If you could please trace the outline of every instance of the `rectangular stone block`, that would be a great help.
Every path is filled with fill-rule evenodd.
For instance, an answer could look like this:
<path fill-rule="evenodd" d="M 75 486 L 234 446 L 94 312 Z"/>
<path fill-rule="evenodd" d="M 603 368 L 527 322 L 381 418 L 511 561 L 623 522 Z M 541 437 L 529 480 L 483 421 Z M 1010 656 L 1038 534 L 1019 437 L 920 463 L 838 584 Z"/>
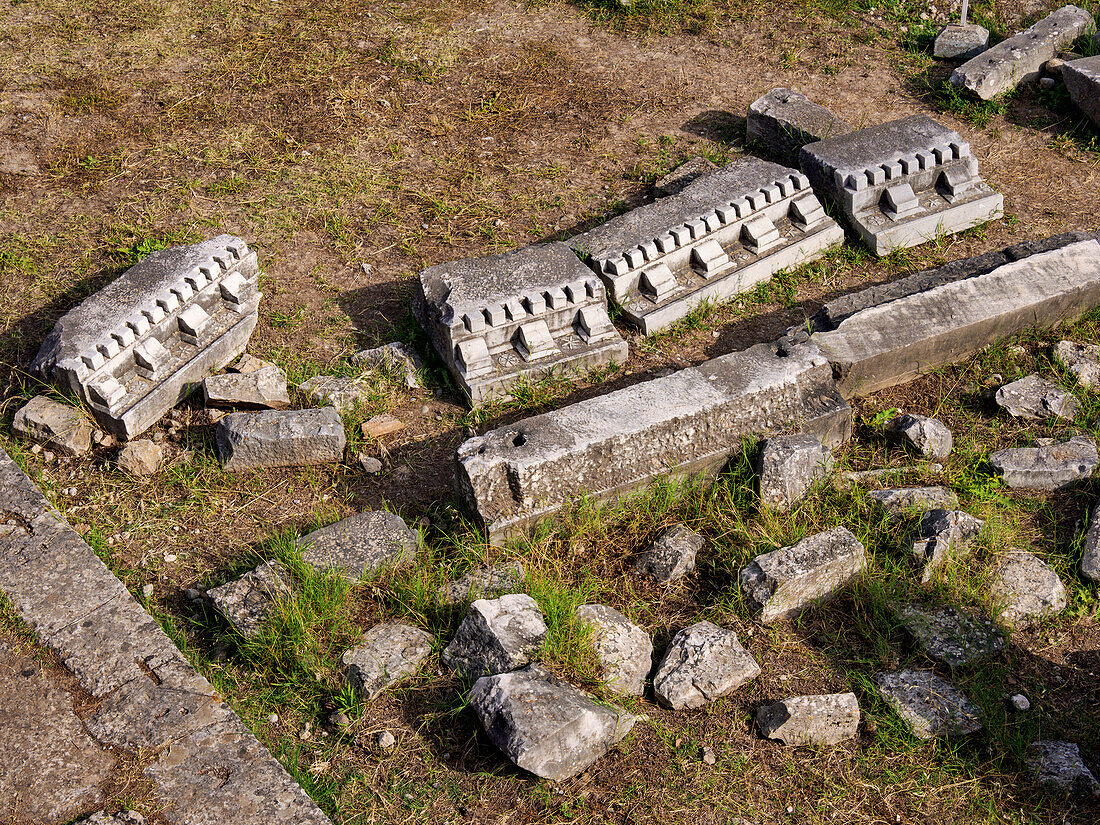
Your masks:
<path fill-rule="evenodd" d="M 1096 126 L 1100 128 L 1100 55 L 1067 62 L 1062 68 L 1062 77 L 1071 98 L 1076 106 L 1091 119 Z"/>
<path fill-rule="evenodd" d="M 738 449 L 742 437 L 791 430 L 815 433 L 830 447 L 844 442 L 851 434 L 851 410 L 836 392 L 827 362 L 813 345 L 805 345 L 782 357 L 767 345 L 757 345 L 677 372 L 505 426 L 462 443 L 457 453 L 457 478 L 460 491 L 493 540 L 560 509 L 586 494 L 602 500 L 633 490 L 664 474 L 680 475 L 720 469 Z"/>
<path fill-rule="evenodd" d="M 341 416 L 332 406 L 319 409 L 289 410 L 230 414 L 219 420 L 215 433 L 215 444 L 219 460 L 226 470 L 237 471 L 270 467 L 316 465 L 342 462 L 346 438 Z"/>
<path fill-rule="evenodd" d="M 492 399 L 508 397 L 512 385 L 521 378 L 535 380 L 555 371 L 598 366 L 628 358 L 628 346 L 608 318 L 604 286 L 562 242 L 530 246 L 503 254 L 438 265 L 422 271 L 412 310 L 461 388 L 475 405 Z"/>
<path fill-rule="evenodd" d="M 33 371 L 83 399 L 103 428 L 123 438 L 132 438 L 156 422 L 207 375 L 223 367 L 244 350 L 257 321 L 259 269 L 256 256 L 240 238 L 224 235 L 202 243 L 154 252 L 62 317 L 47 337 L 31 365 Z"/>
<path fill-rule="evenodd" d="M 815 103 L 799 92 L 783 88 L 776 88 L 754 101 L 749 107 L 746 120 L 747 139 L 756 143 L 781 162 L 793 166 L 798 166 L 800 148 L 807 144 L 852 132 L 854 127 L 826 108 Z"/>
<path fill-rule="evenodd" d="M 911 380 L 925 371 L 963 359 L 994 342 L 1033 326 L 1048 326 L 1076 318 L 1100 304 L 1100 242 L 1092 238 L 1001 265 L 988 273 L 944 284 L 853 312 L 830 331 L 815 332 L 811 338 L 832 365 L 839 389 L 845 398 L 864 395 Z"/>
<path fill-rule="evenodd" d="M 1003 196 L 993 191 L 978 174 L 977 161 L 960 135 L 923 115 L 916 115 L 807 145 L 801 151 L 800 164 L 818 194 L 838 206 L 872 252 L 882 256 L 895 249 L 917 246 L 942 234 L 952 234 L 1003 216 Z"/>
<path fill-rule="evenodd" d="M 699 178 L 677 194 L 634 209 L 570 240 L 570 244 L 605 282 L 613 300 L 622 308 L 624 317 L 648 334 L 672 324 L 704 301 L 725 301 L 771 278 L 777 272 L 816 259 L 827 248 L 843 240 L 843 231 L 824 213 L 805 176 L 795 170 L 760 160 L 742 160 Z"/>

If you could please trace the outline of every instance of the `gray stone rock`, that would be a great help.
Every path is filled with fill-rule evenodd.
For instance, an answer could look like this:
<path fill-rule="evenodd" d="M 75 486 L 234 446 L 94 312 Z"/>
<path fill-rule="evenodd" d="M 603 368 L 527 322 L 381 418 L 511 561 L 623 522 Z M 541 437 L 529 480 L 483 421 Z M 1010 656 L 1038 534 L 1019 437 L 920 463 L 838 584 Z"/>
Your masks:
<path fill-rule="evenodd" d="M 857 698 L 853 693 L 791 697 L 758 709 L 757 714 L 758 726 L 765 737 L 782 741 L 785 745 L 799 746 L 806 745 L 821 746 L 834 745 L 857 736 L 861 716 Z"/>
<path fill-rule="evenodd" d="M 760 622 L 767 623 L 794 616 L 816 601 L 828 599 L 850 581 L 860 575 L 866 566 L 865 548 L 852 533 L 842 526 L 807 537 L 794 545 L 757 556 L 751 563 L 741 570 L 739 580 L 742 594 L 751 608 L 759 612 Z"/>
<path fill-rule="evenodd" d="M 995 472 L 1001 475 L 1008 486 L 1015 489 L 1053 490 L 1067 487 L 1090 476 L 1100 461 L 1095 442 L 1084 436 L 1074 436 L 1067 441 L 1028 448 L 1012 448 L 994 452 L 988 458 Z"/>
<path fill-rule="evenodd" d="M 659 197 L 668 197 L 677 194 L 695 180 L 705 175 L 718 170 L 718 166 L 706 158 L 702 157 L 695 157 L 680 165 L 654 183 L 654 194 Z"/>
<path fill-rule="evenodd" d="M 422 388 L 421 374 L 424 369 L 424 365 L 418 354 L 409 346 L 401 342 L 392 342 L 383 346 L 358 352 L 349 359 L 353 366 L 364 369 L 379 370 L 403 382 L 408 389 Z"/>
<path fill-rule="evenodd" d="M 954 491 L 938 486 L 929 487 L 893 488 L 869 491 L 868 494 L 875 504 L 894 519 L 911 514 L 936 509 L 952 510 L 958 507 L 958 500 Z"/>
<path fill-rule="evenodd" d="M 636 721 L 634 716 L 617 708 L 597 703 L 584 693 L 565 683 L 555 680 L 535 665 L 516 672 L 480 677 L 471 689 L 469 701 L 491 741 L 516 765 L 538 776 L 559 782 L 574 776 L 589 767 L 629 733 Z"/>
<path fill-rule="evenodd" d="M 259 632 L 278 600 L 291 597 L 289 572 L 277 561 L 266 561 L 239 578 L 207 591 L 207 596 L 218 610 L 242 636 L 249 637 Z"/>
<path fill-rule="evenodd" d="M 212 407 L 228 407 L 284 409 L 290 405 L 285 372 L 277 366 L 268 365 L 261 368 L 206 377 L 203 382 L 203 392 L 206 405 Z"/>
<path fill-rule="evenodd" d="M 1100 346 L 1093 344 L 1081 344 L 1063 339 L 1055 346 L 1055 355 L 1058 361 L 1070 372 L 1074 375 L 1080 385 L 1087 388 L 1100 387 Z"/>
<path fill-rule="evenodd" d="M 119 469 L 134 476 L 150 476 L 156 474 L 160 469 L 164 460 L 164 449 L 162 445 L 147 439 L 137 439 L 126 444 L 119 453 L 116 462 Z"/>
<path fill-rule="evenodd" d="M 914 735 L 922 739 L 930 739 L 940 736 L 958 736 L 976 732 L 983 727 L 980 710 L 960 691 L 951 684 L 928 670 L 903 670 L 876 673 L 873 678 L 876 689 L 885 701 L 910 727 Z"/>
<path fill-rule="evenodd" d="M 1089 524 L 1082 543 L 1082 558 L 1080 564 L 1081 575 L 1093 581 L 1100 582 L 1100 502 L 1093 509 L 1089 520 Z"/>
<path fill-rule="evenodd" d="M 408 527 L 400 516 L 384 511 L 367 511 L 311 532 L 298 540 L 297 545 L 303 560 L 314 567 L 338 570 L 347 577 L 356 580 L 365 575 L 373 575 L 384 569 L 392 569 L 413 562 L 419 545 L 419 534 Z"/>
<path fill-rule="evenodd" d="M 361 378 L 319 375 L 309 379 L 299 385 L 298 389 L 308 397 L 312 403 L 320 405 L 331 405 L 342 415 L 352 412 L 357 406 L 365 400 L 369 389 L 368 383 Z"/>
<path fill-rule="evenodd" d="M 348 683 L 360 698 L 367 701 L 374 699 L 382 691 L 416 672 L 431 653 L 434 638 L 430 633 L 412 625 L 398 622 L 378 624 L 363 634 L 358 645 L 344 653 L 341 659 Z"/>
<path fill-rule="evenodd" d="M 123 438 L 132 438 L 151 426 L 210 374 L 218 371 L 244 351 L 255 324 L 261 294 L 257 291 L 258 267 L 256 256 L 240 238 L 225 235 L 197 244 L 154 252 L 61 318 L 47 337 L 31 365 L 32 370 L 84 400 L 103 429 Z"/>
<path fill-rule="evenodd" d="M 913 414 L 902 414 L 890 420 L 885 427 L 888 436 L 905 444 L 927 458 L 943 460 L 948 457 L 953 448 L 953 437 L 951 432 L 939 419 Z"/>
<path fill-rule="evenodd" d="M 783 513 L 791 510 L 817 481 L 831 473 L 833 465 L 832 452 L 813 435 L 790 435 L 769 438 L 764 441 L 757 458 L 760 503 Z"/>
<path fill-rule="evenodd" d="M 912 545 L 912 551 L 917 560 L 923 564 L 922 583 L 930 582 L 935 572 L 947 564 L 952 558 L 959 557 L 968 552 L 970 542 L 979 535 L 984 525 L 983 521 L 959 510 L 934 509 L 928 512 L 922 519 L 918 527 L 917 536 Z"/>
<path fill-rule="evenodd" d="M 497 565 L 476 567 L 463 576 L 439 588 L 438 594 L 442 604 L 451 605 L 462 603 L 471 598 L 493 598 L 521 589 L 525 579 L 525 570 L 520 562 L 514 561 Z"/>
<path fill-rule="evenodd" d="M 955 69 L 950 79 L 951 83 L 967 90 L 984 100 L 988 100 L 1025 82 L 1037 79 L 1044 63 L 1074 42 L 1077 38 L 1094 30 L 1094 22 L 1091 14 L 1077 6 L 1067 5 L 1020 33 L 1003 41 Z"/>
<path fill-rule="evenodd" d="M 136 811 L 130 810 L 125 810 L 112 814 L 101 811 L 93 814 L 89 817 L 80 821 L 79 825 L 146 825 L 146 821 L 144 817 Z"/>
<path fill-rule="evenodd" d="M 593 635 L 592 643 L 601 667 L 600 678 L 609 690 L 618 694 L 641 696 L 644 692 L 646 679 L 652 667 L 653 646 L 649 634 L 640 627 L 632 623 L 620 612 L 608 606 L 596 604 L 586 604 L 578 607 L 575 612 L 577 622 L 591 627 Z"/>
<path fill-rule="evenodd" d="M 1031 706 L 1030 700 L 1024 694 L 1013 694 L 1009 699 L 1009 703 L 1014 710 L 1021 713 L 1030 710 Z"/>
<path fill-rule="evenodd" d="M 1071 98 L 1075 105 L 1100 128 L 1100 55 L 1067 62 L 1062 68 L 1061 75 Z"/>
<path fill-rule="evenodd" d="M 510 424 L 466 441 L 458 449 L 458 485 L 468 504 L 495 542 L 585 495 L 606 499 L 648 484 L 657 476 L 715 471 L 726 464 L 744 436 L 769 434 L 792 429 L 815 433 L 830 447 L 842 443 L 851 433 L 851 411 L 833 392 L 831 370 L 811 344 L 781 356 L 765 345 L 717 358 L 699 365 Z"/>
<path fill-rule="evenodd" d="M 912 636 L 923 652 L 930 658 L 954 668 L 972 663 L 1004 650 L 1004 640 L 995 625 L 987 619 L 949 607 L 931 608 L 913 604 L 905 605 L 893 605 L 893 612 L 899 621 Z"/>
<path fill-rule="evenodd" d="M 736 633 L 718 626 L 708 621 L 701 621 L 678 632 L 671 641 L 653 676 L 654 691 L 659 704 L 673 709 L 698 708 L 720 697 L 731 693 L 758 676 L 761 672 L 759 665 L 740 643 Z"/>
<path fill-rule="evenodd" d="M 1053 415 L 1071 421 L 1075 418 L 1079 409 L 1079 404 L 1073 395 L 1054 382 L 1041 378 L 1037 373 L 1000 387 L 995 394 L 995 403 L 1014 417 L 1032 420 L 1041 420 Z"/>
<path fill-rule="evenodd" d="M 251 413 L 234 413 L 227 415 L 218 422 L 215 437 L 218 458 L 226 470 L 234 471 L 281 466 L 301 466 L 340 462 L 343 458 L 346 437 L 340 416 L 335 409 L 329 407 L 321 409 L 270 411 Z"/>
<path fill-rule="evenodd" d="M 1025 624 L 1034 619 L 1039 619 L 1059 613 L 1067 606 L 1067 599 L 1065 587 L 1055 572 L 1041 560 L 1029 552 L 1016 550 L 1006 553 L 993 569 L 990 586 L 990 598 L 999 620 L 1009 626 Z"/>
<path fill-rule="evenodd" d="M 227 368 L 229 372 L 244 374 L 248 374 L 266 368 L 276 366 L 272 363 L 254 356 L 248 353 L 243 353 L 237 362 Z"/>
<path fill-rule="evenodd" d="M 1100 797 L 1100 783 L 1088 768 L 1081 757 L 1079 747 L 1076 743 L 1050 740 L 1040 740 L 1029 745 L 1026 754 L 1026 761 L 1028 768 L 1042 786 L 1066 794 L 1079 794 L 1086 797 Z"/>
<path fill-rule="evenodd" d="M 951 24 L 942 29 L 936 37 L 933 46 L 933 56 L 940 59 L 967 61 L 979 55 L 988 48 L 990 34 L 988 30 L 978 24 L 968 23 L 964 24 Z"/>
<path fill-rule="evenodd" d="M 534 599 L 524 594 L 508 594 L 493 600 L 475 599 L 457 630 L 453 639 L 442 652 L 442 661 L 453 669 L 473 678 L 515 670 L 530 662 L 545 640 L 547 629 L 540 609 Z"/>
<path fill-rule="evenodd" d="M 775 88 L 753 102 L 749 107 L 746 120 L 746 129 L 748 140 L 757 144 L 780 162 L 793 166 L 798 166 L 800 149 L 806 144 L 852 132 L 853 127 L 826 108 L 815 103 L 799 92 L 784 88 Z"/>
<path fill-rule="evenodd" d="M 56 402 L 44 396 L 36 396 L 16 412 L 12 422 L 12 431 L 17 436 L 39 442 L 68 455 L 84 455 L 91 449 L 92 435 L 92 424 L 79 409 L 69 405 Z"/>
<path fill-rule="evenodd" d="M 670 584 L 682 578 L 694 569 L 697 552 L 701 549 L 704 543 L 703 537 L 681 524 L 676 524 L 664 530 L 636 562 L 635 567 L 636 572 L 650 575 L 661 584 Z"/>

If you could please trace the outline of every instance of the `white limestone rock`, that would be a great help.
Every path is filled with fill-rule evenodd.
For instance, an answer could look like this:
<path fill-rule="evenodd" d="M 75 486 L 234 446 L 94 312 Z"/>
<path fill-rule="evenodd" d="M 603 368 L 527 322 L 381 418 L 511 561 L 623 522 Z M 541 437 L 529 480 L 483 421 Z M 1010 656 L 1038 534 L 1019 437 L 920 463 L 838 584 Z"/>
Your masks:
<path fill-rule="evenodd" d="M 760 666 L 742 646 L 735 632 L 720 627 L 708 621 L 701 621 L 678 632 L 671 641 L 653 677 L 654 692 L 659 703 L 675 710 L 701 707 L 711 701 L 731 693 L 761 674 Z"/>

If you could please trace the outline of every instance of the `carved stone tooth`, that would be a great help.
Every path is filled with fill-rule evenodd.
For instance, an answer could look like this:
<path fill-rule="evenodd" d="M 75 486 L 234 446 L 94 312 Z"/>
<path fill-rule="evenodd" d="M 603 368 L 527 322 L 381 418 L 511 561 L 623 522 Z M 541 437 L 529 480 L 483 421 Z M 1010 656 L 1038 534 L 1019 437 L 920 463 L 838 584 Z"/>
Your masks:
<path fill-rule="evenodd" d="M 473 379 L 493 373 L 493 363 L 484 339 L 479 337 L 460 342 L 455 346 L 456 361 L 464 375 L 468 379 Z"/>
<path fill-rule="evenodd" d="M 486 324 L 484 316 L 480 313 L 467 313 L 463 315 L 463 320 L 466 330 L 472 333 L 479 334 L 483 332 L 486 328 Z"/>
<path fill-rule="evenodd" d="M 716 240 L 710 238 L 692 249 L 692 267 L 705 278 L 711 277 L 731 262 L 729 257 Z"/>
<path fill-rule="evenodd" d="M 782 238 L 774 224 L 764 215 L 758 215 L 746 221 L 742 226 L 741 235 L 742 242 L 749 251 L 759 255 L 781 242 Z"/>
<path fill-rule="evenodd" d="M 645 263 L 645 258 L 641 248 L 640 247 L 625 251 L 624 256 L 630 269 L 635 269 L 641 266 Z"/>
<path fill-rule="evenodd" d="M 643 296 L 653 303 L 658 303 L 667 299 L 677 288 L 677 283 L 669 267 L 662 262 L 646 269 L 641 275 L 639 281 L 639 290 Z"/>
<path fill-rule="evenodd" d="M 656 260 L 661 256 L 655 241 L 649 241 L 641 244 L 640 248 L 646 260 L 651 262 Z"/>
<path fill-rule="evenodd" d="M 204 309 L 197 304 L 192 304 L 184 309 L 177 318 L 181 340 L 198 347 L 206 346 L 209 342 L 210 337 L 209 333 L 212 319 Z"/>
<path fill-rule="evenodd" d="M 544 319 L 535 319 L 519 326 L 514 338 L 514 347 L 517 353 L 526 361 L 531 361 L 556 354 L 559 350 L 552 337 Z"/>

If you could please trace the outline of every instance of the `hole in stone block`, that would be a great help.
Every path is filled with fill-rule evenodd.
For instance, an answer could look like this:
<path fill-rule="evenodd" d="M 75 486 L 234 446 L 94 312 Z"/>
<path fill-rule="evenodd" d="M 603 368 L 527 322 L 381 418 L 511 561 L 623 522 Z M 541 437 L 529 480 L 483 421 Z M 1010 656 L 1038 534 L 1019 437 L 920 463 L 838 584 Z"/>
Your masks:
<path fill-rule="evenodd" d="M 512 442 L 513 446 L 518 447 L 523 447 L 527 442 L 526 435 L 520 432 L 513 435 Z"/>

